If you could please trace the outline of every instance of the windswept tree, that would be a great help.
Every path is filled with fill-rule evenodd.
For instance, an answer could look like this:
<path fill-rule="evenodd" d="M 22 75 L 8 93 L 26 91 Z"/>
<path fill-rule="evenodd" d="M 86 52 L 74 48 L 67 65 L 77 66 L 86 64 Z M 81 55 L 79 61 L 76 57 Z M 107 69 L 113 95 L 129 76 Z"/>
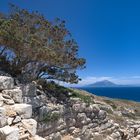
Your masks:
<path fill-rule="evenodd" d="M 49 79 L 53 79 L 72 83 L 76 83 L 80 80 L 76 72 L 79 69 L 83 69 L 85 66 L 85 59 L 78 57 L 78 45 L 72 37 L 70 33 L 65 26 L 65 22 L 58 19 L 52 22 L 48 21 L 45 17 L 37 12 L 30 12 L 24 9 L 19 8 L 14 5 L 10 5 L 10 11 L 8 15 L 0 14 L 0 69 L 11 74 L 13 76 L 25 82 L 35 80 L 42 78 Z"/>

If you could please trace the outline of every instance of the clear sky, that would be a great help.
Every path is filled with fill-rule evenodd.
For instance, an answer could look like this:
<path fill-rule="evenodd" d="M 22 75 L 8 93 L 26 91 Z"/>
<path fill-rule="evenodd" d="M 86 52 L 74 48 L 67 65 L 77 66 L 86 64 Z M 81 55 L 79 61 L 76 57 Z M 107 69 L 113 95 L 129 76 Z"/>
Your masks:
<path fill-rule="evenodd" d="M 80 47 L 79 51 L 79 55 L 87 59 L 87 67 L 85 70 L 78 72 L 83 79 L 82 84 L 104 79 L 109 79 L 115 82 L 125 84 L 129 83 L 136 84 L 140 83 L 140 0 L 0 0 L 0 11 L 8 12 L 8 3 L 13 3 L 23 8 L 31 10 L 37 10 L 45 15 L 48 19 L 52 20 L 56 17 L 66 20 L 67 26 L 78 43 Z"/>

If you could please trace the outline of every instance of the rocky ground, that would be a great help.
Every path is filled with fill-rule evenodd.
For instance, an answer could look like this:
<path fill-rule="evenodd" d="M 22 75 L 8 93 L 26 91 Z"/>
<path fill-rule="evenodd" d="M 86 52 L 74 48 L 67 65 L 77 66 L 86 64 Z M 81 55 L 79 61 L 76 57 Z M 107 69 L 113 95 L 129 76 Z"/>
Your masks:
<path fill-rule="evenodd" d="M 32 106 L 31 104 L 27 104 L 23 102 L 23 96 L 22 91 L 20 87 L 14 85 L 14 79 L 10 77 L 2 76 L 0 76 L 0 140 L 44 140 L 46 139 L 39 137 L 40 136 L 36 135 L 37 125 L 37 121 L 32 118 Z"/>
<path fill-rule="evenodd" d="M 52 92 L 53 87 L 49 87 L 49 90 L 43 88 L 43 86 L 33 82 L 29 84 L 19 84 L 15 83 L 13 78 L 6 76 L 0 76 L 0 140 L 140 140 L 140 103 L 124 100 L 114 100 L 109 98 L 97 96 L 81 90 L 73 89 L 69 89 L 63 88 L 58 86 L 56 90 Z"/>

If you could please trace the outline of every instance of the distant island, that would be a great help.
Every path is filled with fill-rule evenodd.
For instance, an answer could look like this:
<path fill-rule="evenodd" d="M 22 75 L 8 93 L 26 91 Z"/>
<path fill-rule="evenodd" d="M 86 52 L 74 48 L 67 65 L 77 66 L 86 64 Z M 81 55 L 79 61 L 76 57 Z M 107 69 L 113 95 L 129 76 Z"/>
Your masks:
<path fill-rule="evenodd" d="M 86 86 L 90 87 L 114 87 L 118 86 L 118 85 L 112 82 L 107 80 L 102 80 L 104 81 L 99 81 L 89 85 Z"/>
<path fill-rule="evenodd" d="M 99 81 L 92 84 L 86 85 L 86 87 L 135 87 L 138 85 L 120 85 L 112 82 L 108 80 L 102 80 L 104 81 Z"/>

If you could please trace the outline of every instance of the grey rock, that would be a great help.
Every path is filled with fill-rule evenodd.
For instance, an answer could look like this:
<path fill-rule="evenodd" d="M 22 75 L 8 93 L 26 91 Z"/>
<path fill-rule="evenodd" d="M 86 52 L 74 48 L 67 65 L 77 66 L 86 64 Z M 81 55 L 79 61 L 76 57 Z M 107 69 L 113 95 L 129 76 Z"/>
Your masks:
<path fill-rule="evenodd" d="M 7 99 L 11 99 L 12 98 L 8 95 L 3 93 L 2 97 L 3 95 L 3 98 Z M 2 93 L 4 91 L 3 89 Z"/>
<path fill-rule="evenodd" d="M 35 136 L 37 127 L 37 122 L 33 119 L 24 119 L 21 121 L 24 127 L 29 131 L 32 136 Z"/>
<path fill-rule="evenodd" d="M 111 134 L 111 137 L 115 139 L 119 139 L 121 136 L 119 132 L 114 132 L 116 133 Z"/>
<path fill-rule="evenodd" d="M 7 121 L 8 125 L 11 125 L 14 119 L 15 118 L 9 117 L 8 116 Z"/>
<path fill-rule="evenodd" d="M 15 88 L 14 87 L 14 79 L 10 77 L 4 76 L 0 76 L 0 90 L 11 89 Z"/>
<path fill-rule="evenodd" d="M 10 90 L 4 90 L 2 91 L 3 95 L 3 97 L 6 96 L 8 96 L 13 99 L 15 103 L 22 103 L 23 102 L 22 95 L 22 91 L 18 88 Z"/>
<path fill-rule="evenodd" d="M 5 108 L 1 107 L 0 108 L 0 128 L 5 126 L 7 123 L 6 115 L 6 111 Z"/>
<path fill-rule="evenodd" d="M 102 110 L 100 110 L 98 114 L 98 118 L 103 120 L 104 119 L 106 118 L 106 111 Z"/>
<path fill-rule="evenodd" d="M 93 104 L 92 106 L 91 104 L 92 111 L 95 115 L 96 116 L 97 116 L 100 110 L 99 105 L 97 104 Z"/>
<path fill-rule="evenodd" d="M 5 104 L 10 105 L 14 105 L 15 103 L 13 99 L 5 99 L 4 102 Z"/>
<path fill-rule="evenodd" d="M 78 113 L 77 117 L 77 121 L 76 124 L 80 127 L 82 126 L 80 125 L 84 125 L 88 123 L 89 123 L 89 122 L 88 118 L 87 118 L 85 113 Z"/>
<path fill-rule="evenodd" d="M 140 135 L 137 135 L 136 138 L 136 140 L 140 140 Z"/>
<path fill-rule="evenodd" d="M 42 106 L 43 106 L 43 104 L 42 100 L 41 100 L 37 97 L 24 97 L 24 102 L 28 104 L 31 104 L 33 108 L 34 110 L 34 108 L 38 108 Z"/>
<path fill-rule="evenodd" d="M 14 124 L 20 122 L 21 121 L 21 117 L 20 116 L 16 116 L 16 117 L 13 121 Z"/>
<path fill-rule="evenodd" d="M 61 136 L 60 132 L 58 132 L 55 134 L 54 135 L 52 140 L 62 140 L 62 136 Z"/>
<path fill-rule="evenodd" d="M 0 96 L 0 107 L 2 107 L 4 102 L 4 99 L 1 93 Z"/>
<path fill-rule="evenodd" d="M 0 140 L 19 140 L 19 129 L 18 128 L 14 128 L 9 126 L 4 126 L 6 127 L 0 128 Z"/>
<path fill-rule="evenodd" d="M 36 89 L 36 84 L 34 83 L 29 83 L 31 84 L 23 85 L 21 87 L 23 94 L 23 96 L 31 97 L 35 97 L 36 95 L 37 87 Z"/>
<path fill-rule="evenodd" d="M 70 127 L 69 130 L 70 134 L 71 133 L 77 128 L 73 127 Z"/>
<path fill-rule="evenodd" d="M 31 118 L 32 114 L 32 106 L 28 104 L 16 104 L 11 106 L 14 111 L 18 113 L 17 114 L 21 116 L 21 117 L 25 119 L 30 118 Z"/>
<path fill-rule="evenodd" d="M 86 106 L 86 104 L 84 103 L 80 104 L 82 103 L 76 103 L 75 105 L 74 103 L 72 107 L 75 112 L 79 112 L 80 113 L 85 112 Z"/>
<path fill-rule="evenodd" d="M 100 128 L 102 130 L 107 129 L 112 127 L 114 125 L 112 123 L 108 122 L 109 123 L 102 124 Z"/>
<path fill-rule="evenodd" d="M 43 106 L 39 109 L 39 113 L 38 116 L 39 120 L 43 120 L 44 117 L 48 111 L 48 110 L 47 106 Z"/>

